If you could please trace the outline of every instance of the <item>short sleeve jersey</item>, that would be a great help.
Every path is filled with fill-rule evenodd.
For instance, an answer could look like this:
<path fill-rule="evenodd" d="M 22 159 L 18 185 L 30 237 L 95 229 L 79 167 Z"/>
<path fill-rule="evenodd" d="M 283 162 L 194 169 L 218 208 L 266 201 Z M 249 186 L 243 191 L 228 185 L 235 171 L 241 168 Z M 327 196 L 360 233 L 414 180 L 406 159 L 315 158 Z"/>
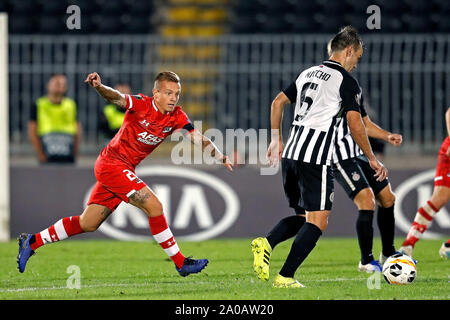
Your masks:
<path fill-rule="evenodd" d="M 314 66 L 303 71 L 290 86 L 283 91 L 290 101 L 295 104 L 294 117 L 291 130 L 283 152 L 283 158 L 320 165 L 330 165 L 334 148 L 333 143 L 338 126 L 346 112 L 352 110 L 360 112 L 360 105 L 359 100 L 361 95 L 361 91 L 356 80 L 336 61 L 328 60 L 319 65 Z"/>
<path fill-rule="evenodd" d="M 176 106 L 173 111 L 166 114 L 161 113 L 155 104 L 153 97 L 149 97 L 142 94 L 138 95 L 126 95 L 127 103 L 125 117 L 122 125 L 119 131 L 105 148 L 101 152 L 99 156 L 102 160 L 117 161 L 124 163 L 128 166 L 133 169 L 147 156 L 171 134 L 178 129 L 184 129 L 190 132 L 195 129 L 186 114 L 180 106 Z"/>

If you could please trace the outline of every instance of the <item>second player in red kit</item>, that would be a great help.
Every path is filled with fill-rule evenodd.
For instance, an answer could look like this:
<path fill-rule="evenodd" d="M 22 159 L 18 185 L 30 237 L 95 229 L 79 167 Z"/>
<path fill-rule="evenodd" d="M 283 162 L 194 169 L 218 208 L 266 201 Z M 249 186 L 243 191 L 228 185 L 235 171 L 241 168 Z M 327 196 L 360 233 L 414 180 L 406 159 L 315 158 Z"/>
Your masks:
<path fill-rule="evenodd" d="M 85 82 L 94 88 L 106 101 L 126 110 L 124 121 L 119 131 L 110 142 L 101 152 L 97 159 L 94 170 L 97 181 L 92 191 L 86 208 L 81 215 L 63 218 L 48 228 L 36 234 L 23 233 L 19 238 L 18 268 L 20 272 L 24 272 L 28 260 L 40 246 L 65 239 L 80 233 L 95 231 L 117 207 L 123 201 L 138 207 L 148 215 L 150 230 L 154 238 L 174 263 L 176 269 L 181 276 L 197 273 L 204 269 L 208 263 L 207 259 L 196 259 L 187 258 L 183 255 L 165 218 L 161 202 L 148 186 L 135 173 L 135 167 L 173 132 L 182 129 L 186 130 L 186 136 L 191 142 L 200 145 L 228 169 L 232 172 L 232 165 L 228 158 L 220 152 L 211 141 L 194 128 L 188 117 L 177 103 L 181 92 L 180 78 L 174 72 L 166 71 L 158 74 L 155 79 L 152 98 L 144 95 L 127 95 L 102 84 L 100 76 L 95 72 L 88 75 Z"/>

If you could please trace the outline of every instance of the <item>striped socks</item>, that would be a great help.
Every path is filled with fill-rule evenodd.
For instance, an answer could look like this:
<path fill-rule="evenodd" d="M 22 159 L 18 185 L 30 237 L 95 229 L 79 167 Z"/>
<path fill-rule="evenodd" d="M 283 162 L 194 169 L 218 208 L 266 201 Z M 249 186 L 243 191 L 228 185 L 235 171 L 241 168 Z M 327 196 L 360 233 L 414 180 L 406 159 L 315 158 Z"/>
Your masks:
<path fill-rule="evenodd" d="M 70 237 L 84 232 L 81 227 L 79 221 L 80 216 L 71 216 L 59 220 L 55 224 L 44 230 L 33 235 L 30 241 L 30 246 L 34 251 L 43 245 L 63 240 Z M 154 238 L 179 269 L 183 266 L 185 258 L 181 252 L 168 225 L 164 215 L 159 215 L 161 216 L 149 218 L 150 229 Z"/>
<path fill-rule="evenodd" d="M 149 223 L 151 232 L 154 238 L 179 269 L 183 266 L 185 258 L 183 254 L 182 254 L 168 225 L 164 214 L 156 217 L 149 217 Z"/>
<path fill-rule="evenodd" d="M 420 208 L 416 214 L 414 221 L 407 235 L 406 239 L 403 244 L 403 246 L 410 246 L 414 247 L 415 244 L 420 238 L 427 229 L 427 228 L 433 219 L 433 217 L 439 210 L 428 200 L 424 206 Z"/>
<path fill-rule="evenodd" d="M 33 235 L 30 241 L 30 246 L 34 251 L 43 245 L 63 240 L 67 238 L 84 232 L 81 228 L 79 221 L 79 216 L 72 216 L 61 219 L 53 225 L 46 229 L 40 232 Z"/>

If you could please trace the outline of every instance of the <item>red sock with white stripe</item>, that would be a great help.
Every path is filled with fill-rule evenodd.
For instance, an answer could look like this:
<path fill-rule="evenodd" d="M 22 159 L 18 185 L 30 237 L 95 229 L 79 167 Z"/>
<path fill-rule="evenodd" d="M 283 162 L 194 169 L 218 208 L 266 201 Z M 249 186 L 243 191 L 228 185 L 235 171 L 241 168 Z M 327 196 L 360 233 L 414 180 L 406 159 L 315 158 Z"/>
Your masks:
<path fill-rule="evenodd" d="M 155 217 L 149 217 L 149 223 L 151 232 L 154 238 L 172 260 L 179 269 L 183 266 L 185 258 L 181 252 L 167 223 L 166 219 L 164 215 L 162 215 Z"/>
<path fill-rule="evenodd" d="M 61 219 L 53 225 L 46 229 L 34 235 L 30 242 L 30 246 L 34 251 L 43 245 L 63 240 L 67 238 L 84 232 L 81 228 L 79 221 L 79 216 L 72 216 Z"/>
<path fill-rule="evenodd" d="M 428 200 L 424 206 L 420 208 L 416 214 L 414 221 L 402 246 L 410 246 L 414 247 L 415 244 L 420 238 L 427 229 L 433 219 L 433 217 L 439 210 Z"/>

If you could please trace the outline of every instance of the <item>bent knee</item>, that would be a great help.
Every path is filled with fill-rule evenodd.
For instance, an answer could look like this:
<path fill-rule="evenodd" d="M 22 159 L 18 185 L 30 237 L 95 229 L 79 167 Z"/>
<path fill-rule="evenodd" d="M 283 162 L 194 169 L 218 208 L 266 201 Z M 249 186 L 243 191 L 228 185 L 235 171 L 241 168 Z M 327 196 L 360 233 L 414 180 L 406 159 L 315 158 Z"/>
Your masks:
<path fill-rule="evenodd" d="M 163 214 L 163 205 L 155 195 L 147 188 L 144 188 L 133 194 L 130 198 L 130 203 L 136 206 L 145 212 L 148 216 L 153 217 Z"/>
<path fill-rule="evenodd" d="M 93 232 L 97 230 L 99 228 L 100 224 L 85 221 L 81 216 L 79 221 L 81 229 L 85 232 Z"/>
<path fill-rule="evenodd" d="M 357 206 L 359 210 L 375 210 L 375 197 L 371 189 L 367 188 L 359 192 L 354 199 L 354 201 Z"/>
<path fill-rule="evenodd" d="M 393 206 L 395 204 L 396 198 L 395 194 L 392 192 L 390 192 L 386 195 L 376 197 L 381 207 L 382 206 L 384 208 L 389 208 Z"/>
<path fill-rule="evenodd" d="M 81 226 L 81 229 L 85 232 L 93 232 L 97 230 L 99 226 L 87 225 L 89 226 Z"/>

